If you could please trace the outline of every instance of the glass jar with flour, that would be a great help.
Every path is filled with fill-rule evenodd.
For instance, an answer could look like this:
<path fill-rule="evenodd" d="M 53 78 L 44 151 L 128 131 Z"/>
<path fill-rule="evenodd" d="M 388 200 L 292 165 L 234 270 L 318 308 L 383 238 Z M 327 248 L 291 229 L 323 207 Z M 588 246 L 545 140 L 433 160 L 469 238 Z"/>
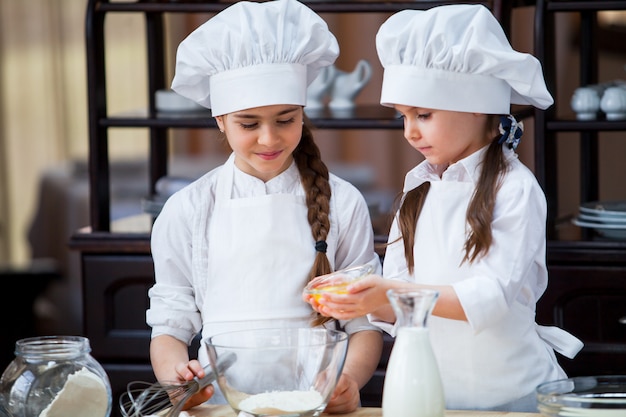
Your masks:
<path fill-rule="evenodd" d="M 45 336 L 17 340 L 15 350 L 15 357 L 5 370 L 0 379 L 0 394 L 7 409 L 15 417 L 63 417 L 72 416 L 107 417 L 111 414 L 112 400 L 111 386 L 107 375 L 103 368 L 91 355 L 91 347 L 88 339 L 80 336 Z"/>

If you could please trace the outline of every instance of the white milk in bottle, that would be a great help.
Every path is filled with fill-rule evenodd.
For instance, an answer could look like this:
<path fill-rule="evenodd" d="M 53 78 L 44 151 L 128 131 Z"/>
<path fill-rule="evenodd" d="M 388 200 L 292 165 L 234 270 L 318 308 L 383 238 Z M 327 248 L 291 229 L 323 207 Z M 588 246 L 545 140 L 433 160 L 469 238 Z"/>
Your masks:
<path fill-rule="evenodd" d="M 444 396 L 441 379 L 438 367 L 430 341 L 429 333 L 426 322 L 438 297 L 438 292 L 430 290 L 389 290 L 388 296 L 397 318 L 398 330 L 388 364 L 384 384 L 382 405 L 383 417 L 443 417 L 445 406 Z"/>

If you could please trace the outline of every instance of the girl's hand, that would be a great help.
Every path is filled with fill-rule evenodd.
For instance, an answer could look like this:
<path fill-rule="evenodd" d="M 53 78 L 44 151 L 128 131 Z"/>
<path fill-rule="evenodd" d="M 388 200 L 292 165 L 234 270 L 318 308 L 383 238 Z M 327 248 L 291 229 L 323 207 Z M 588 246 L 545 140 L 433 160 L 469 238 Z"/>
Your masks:
<path fill-rule="evenodd" d="M 310 304 L 313 309 L 317 312 L 321 314 L 320 307 L 320 306 L 316 299 L 313 295 L 306 293 L 306 291 L 303 291 L 302 296 L 303 301 L 304 301 Z"/>
<path fill-rule="evenodd" d="M 325 412 L 333 414 L 340 413 L 350 413 L 356 410 L 360 401 L 360 394 L 358 385 L 356 381 L 344 372 L 340 377 L 333 393 L 326 407 Z"/>
<path fill-rule="evenodd" d="M 346 290 L 346 294 L 323 293 L 318 300 L 311 303 L 316 311 L 325 316 L 329 316 L 336 319 L 345 320 L 363 316 L 372 312 L 389 303 L 386 292 L 390 285 L 390 282 L 377 275 L 371 275 L 363 279 L 349 285 Z"/>
<path fill-rule="evenodd" d="M 200 378 L 205 377 L 205 370 L 197 359 L 193 359 L 187 362 L 181 362 L 175 365 L 175 369 L 178 378 L 180 382 L 188 381 L 192 380 L 196 376 Z"/>
<path fill-rule="evenodd" d="M 194 359 L 185 364 L 186 363 L 180 363 L 176 366 L 176 370 L 180 383 L 191 380 L 195 377 L 202 378 L 207 374 L 199 361 Z M 214 393 L 214 389 L 213 385 L 208 385 L 190 398 L 183 407 L 182 410 L 187 410 L 203 403 L 210 399 Z"/>
<path fill-rule="evenodd" d="M 201 404 L 209 400 L 213 396 L 214 392 L 214 388 L 212 384 L 210 384 L 191 397 L 185 404 L 182 409 L 182 411 L 187 410 L 191 408 Z"/>

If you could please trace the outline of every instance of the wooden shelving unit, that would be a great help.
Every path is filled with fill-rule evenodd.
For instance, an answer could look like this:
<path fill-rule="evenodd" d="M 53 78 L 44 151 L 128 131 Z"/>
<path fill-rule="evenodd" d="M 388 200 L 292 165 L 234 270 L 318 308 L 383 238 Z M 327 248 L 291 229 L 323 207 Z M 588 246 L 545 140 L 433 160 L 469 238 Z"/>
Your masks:
<path fill-rule="evenodd" d="M 538 305 L 538 318 L 542 323 L 555 324 L 573 333 L 585 342 L 584 350 L 573 361 L 561 357 L 564 367 L 572 375 L 611 374 L 626 373 L 626 241 L 612 240 L 595 236 L 590 229 L 581 229 L 579 238 L 566 238 L 562 230 L 569 219 L 559 220 L 559 193 L 557 132 L 577 132 L 579 137 L 580 203 L 599 200 L 600 166 L 598 133 L 604 131 L 626 131 L 626 121 L 562 119 L 557 116 L 557 107 L 569 104 L 558 103 L 546 111 L 535 111 L 535 172 L 546 193 L 548 200 L 548 261 L 550 279 L 548 290 Z M 606 10 L 626 10 L 626 1 L 556 1 L 538 0 L 536 5 L 535 26 L 535 53 L 542 62 L 549 89 L 557 97 L 557 78 L 555 58 L 559 48 L 566 47 L 555 43 L 555 20 L 559 13 L 574 13 L 581 22 L 578 37 L 579 85 L 592 85 L 606 80 L 598 80 L 598 12 Z"/>
<path fill-rule="evenodd" d="M 215 125 L 209 111 L 174 117 L 156 112 L 154 95 L 157 90 L 170 87 L 166 76 L 165 47 L 168 36 L 165 20 L 168 14 L 217 13 L 234 2 L 227 1 L 167 0 L 124 1 L 89 0 L 86 12 L 86 37 L 88 80 L 90 219 L 89 227 L 74 234 L 69 245 L 80 253 L 82 261 L 85 335 L 91 340 L 92 353 L 103 365 L 111 380 L 114 396 L 114 405 L 130 380 L 154 380 L 148 358 L 150 331 L 145 322 L 145 312 L 148 306 L 147 292 L 155 280 L 149 244 L 149 228 L 144 232 L 118 232 L 112 227 L 109 170 L 108 134 L 111 129 L 122 128 L 148 129 L 149 135 L 149 171 L 150 191 L 154 193 L 157 180 L 168 173 L 168 132 L 172 129 L 214 129 Z M 143 15 L 146 23 L 148 107 L 131 114 L 115 115 L 108 112 L 105 43 L 105 18 L 114 13 L 135 13 Z M 402 123 L 391 109 L 380 106 L 358 106 L 353 113 L 339 117 L 326 111 L 309 116 L 318 129 L 402 129 Z M 314 0 L 306 3 L 318 13 L 392 13 L 406 8 L 423 9 L 455 2 L 447 1 L 434 1 Z M 384 354 L 378 371 L 363 391 L 363 405 L 379 405 L 387 357 L 393 340 L 387 338 Z M 479 3 L 489 6 L 507 29 L 510 25 L 511 8 L 535 3 L 528 1 L 497 1 L 466 1 L 462 3 Z M 119 410 L 114 409 L 113 416 L 119 416 Z M 198 349 L 194 344 L 190 352 Z"/>

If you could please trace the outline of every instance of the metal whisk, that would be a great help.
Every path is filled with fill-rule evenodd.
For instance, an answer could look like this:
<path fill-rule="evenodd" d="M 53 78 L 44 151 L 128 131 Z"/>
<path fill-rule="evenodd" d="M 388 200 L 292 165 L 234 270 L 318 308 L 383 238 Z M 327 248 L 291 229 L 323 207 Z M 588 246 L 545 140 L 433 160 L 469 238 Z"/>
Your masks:
<path fill-rule="evenodd" d="M 153 383 L 138 381 L 132 381 L 127 386 L 127 391 L 120 396 L 119 403 L 122 415 L 126 417 L 141 417 L 158 414 L 169 409 L 163 417 L 178 417 L 182 408 L 188 399 L 213 382 L 218 377 L 208 365 L 205 369 L 206 375 L 202 378 L 195 378 L 187 382 L 169 384 L 157 382 Z M 220 372 L 232 365 L 236 359 L 236 355 L 232 353 L 219 358 L 217 366 Z"/>

